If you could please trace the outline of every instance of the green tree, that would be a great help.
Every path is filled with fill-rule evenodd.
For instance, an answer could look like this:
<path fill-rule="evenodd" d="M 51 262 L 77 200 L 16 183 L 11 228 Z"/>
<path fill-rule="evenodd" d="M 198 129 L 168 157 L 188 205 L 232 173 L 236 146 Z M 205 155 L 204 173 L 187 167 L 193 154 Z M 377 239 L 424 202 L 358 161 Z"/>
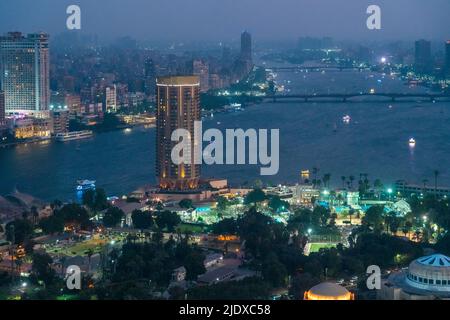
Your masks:
<path fill-rule="evenodd" d="M 206 272 L 206 270 L 204 266 L 204 262 L 205 256 L 196 250 L 192 250 L 186 257 L 184 260 L 184 264 L 183 264 L 186 269 L 186 279 L 189 280 L 197 280 L 197 277 L 202 274 Z"/>
<path fill-rule="evenodd" d="M 372 206 L 366 211 L 365 215 L 362 220 L 362 223 L 367 226 L 372 228 L 375 231 L 379 232 L 383 230 L 383 213 L 384 207 L 375 205 L 373 206 Z"/>
<path fill-rule="evenodd" d="M 181 223 L 181 219 L 178 215 L 177 213 L 168 211 L 166 210 L 167 211 L 158 212 L 156 216 L 156 222 L 159 228 L 162 229 L 166 228 L 169 232 L 173 232 L 175 231 L 175 227 Z"/>
<path fill-rule="evenodd" d="M 83 192 L 82 201 L 83 205 L 84 205 L 93 210 L 95 209 L 95 190 L 91 189 L 89 189 Z"/>
<path fill-rule="evenodd" d="M 107 227 L 114 227 L 118 225 L 121 221 L 125 214 L 122 210 L 116 207 L 110 207 L 105 213 L 103 219 L 103 224 Z"/>
<path fill-rule="evenodd" d="M 187 209 L 193 208 L 193 203 L 191 199 L 184 199 L 179 202 L 179 206 L 182 208 Z"/>
<path fill-rule="evenodd" d="M 52 215 L 52 216 L 45 218 L 41 219 L 39 223 L 39 227 L 43 230 L 44 233 L 48 234 L 52 234 L 59 233 L 64 231 L 64 219 L 60 216 L 62 215 Z"/>
<path fill-rule="evenodd" d="M 100 188 L 97 188 L 95 192 L 95 204 L 94 206 L 95 210 L 100 211 L 104 210 L 104 209 L 108 208 L 109 205 L 107 199 L 106 193 L 104 189 Z"/>
<path fill-rule="evenodd" d="M 7 240 L 13 242 L 13 239 L 15 244 L 23 244 L 26 240 L 30 238 L 33 232 L 33 227 L 31 223 L 26 219 L 17 219 L 13 221 L 8 223 L 5 227 Z"/>
<path fill-rule="evenodd" d="M 316 206 L 314 209 L 312 214 L 320 219 L 322 226 L 326 226 L 328 223 L 329 218 L 330 220 L 331 214 L 330 210 L 322 206 Z"/>
<path fill-rule="evenodd" d="M 33 262 L 32 266 L 31 273 L 32 278 L 38 281 L 42 281 L 47 287 L 52 284 L 53 284 L 56 279 L 56 273 L 52 266 L 53 260 L 48 254 L 44 253 L 43 254 L 39 253 L 35 253 L 33 256 Z"/>
<path fill-rule="evenodd" d="M 274 288 L 283 287 L 286 285 L 287 276 L 288 276 L 286 268 L 278 259 L 277 255 L 274 253 L 270 253 L 266 258 L 263 263 L 262 268 L 262 274 L 265 280 L 269 282 Z"/>
<path fill-rule="evenodd" d="M 281 200 L 282 199 L 278 196 L 271 196 L 268 203 L 269 208 L 274 212 L 279 212 L 279 210 L 282 210 L 289 209 L 290 205 L 287 201 Z"/>
<path fill-rule="evenodd" d="M 151 228 L 153 224 L 153 220 L 151 212 L 147 211 L 134 210 L 132 213 L 132 222 L 134 227 L 138 229 L 147 229 Z"/>
<path fill-rule="evenodd" d="M 262 202 L 265 200 L 266 200 L 266 196 L 264 192 L 260 189 L 255 189 L 251 191 L 245 196 L 244 203 L 247 205 L 253 204 L 255 207 L 257 203 Z"/>

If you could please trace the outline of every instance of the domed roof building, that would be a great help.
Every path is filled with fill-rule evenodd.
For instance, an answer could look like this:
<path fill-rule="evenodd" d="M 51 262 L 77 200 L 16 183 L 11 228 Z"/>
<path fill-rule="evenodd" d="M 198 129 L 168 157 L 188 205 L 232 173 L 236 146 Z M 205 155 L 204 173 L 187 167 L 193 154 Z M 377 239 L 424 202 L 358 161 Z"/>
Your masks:
<path fill-rule="evenodd" d="M 313 287 L 308 291 L 305 292 L 304 296 L 304 300 L 354 300 L 354 295 L 345 288 L 337 284 L 328 282 L 324 282 L 317 285 Z"/>
<path fill-rule="evenodd" d="M 433 254 L 428 256 L 422 257 L 415 260 L 410 263 L 408 270 L 391 274 L 388 279 L 382 283 L 382 289 L 380 292 L 380 298 L 399 300 L 420 300 L 443 299 L 450 299 L 450 258 L 441 254 Z"/>

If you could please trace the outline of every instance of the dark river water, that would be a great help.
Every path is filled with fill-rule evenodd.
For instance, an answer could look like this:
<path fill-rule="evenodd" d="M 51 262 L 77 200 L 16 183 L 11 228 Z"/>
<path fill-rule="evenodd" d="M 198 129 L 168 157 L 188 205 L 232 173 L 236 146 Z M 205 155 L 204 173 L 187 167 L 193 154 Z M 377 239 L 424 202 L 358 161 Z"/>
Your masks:
<path fill-rule="evenodd" d="M 324 102 L 288 102 L 266 103 L 249 107 L 243 112 L 218 115 L 204 122 L 204 128 L 215 127 L 220 129 L 253 128 L 280 129 L 280 169 L 277 175 L 260 177 L 259 166 L 239 165 L 225 165 L 203 166 L 203 176 L 228 178 L 232 184 L 251 183 L 258 179 L 274 183 L 298 183 L 300 170 L 318 167 L 321 175 L 330 172 L 332 184 L 341 185 L 340 177 L 353 175 L 358 179 L 360 173 L 368 173 L 371 180 L 378 178 L 387 186 L 397 180 L 402 179 L 420 184 L 423 179 L 433 180 L 433 170 L 440 170 L 439 184 L 450 185 L 450 103 L 433 103 L 428 101 L 392 102 L 387 99 L 371 97 L 372 101 Z M 66 200 L 75 198 L 75 187 L 77 179 L 93 179 L 111 195 L 122 195 L 146 184 L 154 183 L 155 129 L 134 128 L 131 132 L 119 131 L 97 134 L 92 139 L 62 143 L 48 143 L 23 145 L 7 149 L 0 149 L 0 194 L 8 194 L 16 187 L 20 190 L 48 200 L 56 199 Z M 353 93 L 373 89 L 377 92 L 425 92 L 425 88 L 405 86 L 401 80 L 378 74 L 350 71 L 301 73 L 286 72 L 276 75 L 278 84 L 285 85 L 285 93 Z M 417 142 L 415 148 L 409 148 L 408 141 L 413 136 Z M 346 114 L 352 118 L 348 125 L 341 120 Z"/>

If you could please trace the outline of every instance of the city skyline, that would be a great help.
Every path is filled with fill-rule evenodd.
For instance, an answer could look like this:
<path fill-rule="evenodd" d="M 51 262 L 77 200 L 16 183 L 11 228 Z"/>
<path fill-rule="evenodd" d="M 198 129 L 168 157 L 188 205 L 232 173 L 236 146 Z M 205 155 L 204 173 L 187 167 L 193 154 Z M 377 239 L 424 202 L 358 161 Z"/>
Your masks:
<path fill-rule="evenodd" d="M 81 34 L 97 34 L 103 38 L 111 39 L 115 36 L 133 36 L 140 40 L 191 41 L 211 40 L 222 41 L 237 40 L 236 34 L 248 29 L 259 41 L 274 40 L 285 40 L 305 36 L 328 36 L 344 40 L 374 41 L 399 39 L 414 40 L 418 38 L 426 38 L 439 41 L 448 38 L 449 23 L 445 13 L 450 11 L 450 4 L 444 0 L 434 0 L 432 4 L 426 4 L 421 1 L 400 0 L 395 2 L 380 0 L 375 3 L 382 8 L 382 30 L 368 30 L 365 23 L 367 18 L 366 9 L 373 2 L 367 1 L 323 1 L 317 4 L 306 0 L 263 1 L 246 0 L 241 3 L 197 0 L 194 7 L 183 1 L 177 0 L 169 5 L 163 1 L 153 1 L 133 0 L 124 6 L 122 0 L 111 0 L 106 7 L 101 2 L 81 1 L 60 1 L 56 4 L 50 0 L 42 0 L 31 3 L 25 0 L 13 1 L 7 0 L 0 3 L 0 12 L 10 12 L 0 20 L 0 30 L 15 30 L 20 29 L 29 32 L 40 29 L 55 35 L 66 31 L 66 8 L 73 4 L 81 5 L 82 13 L 82 23 Z M 161 23 L 165 24 L 165 33 L 163 38 L 157 31 Z M 181 9 L 171 13 L 169 8 L 174 5 Z M 215 15 L 218 11 L 222 12 L 220 16 Z M 208 28 L 212 24 L 216 28 Z M 42 13 L 36 15 L 37 10 Z"/>
<path fill-rule="evenodd" d="M 0 31 L 0 71 L 0 300 L 158 300 L 149 310 L 163 311 L 166 316 L 228 317 L 277 315 L 276 305 L 298 307 L 302 300 L 450 300 L 450 80 L 450 1 L 434 0 L 434 5 L 417 0 L 267 0 L 127 0 L 15 0 L 0 1 Z M 222 304 L 208 305 L 214 300 L 227 300 Z M 275 300 L 291 300 L 281 305 Z"/>

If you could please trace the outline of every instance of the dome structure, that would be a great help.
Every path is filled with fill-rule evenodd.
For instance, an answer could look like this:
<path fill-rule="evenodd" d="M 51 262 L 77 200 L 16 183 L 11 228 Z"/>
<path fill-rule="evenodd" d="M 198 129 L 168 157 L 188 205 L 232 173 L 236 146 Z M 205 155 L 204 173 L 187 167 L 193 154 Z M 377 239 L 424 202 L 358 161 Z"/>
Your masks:
<path fill-rule="evenodd" d="M 446 292 L 450 292 L 450 258 L 441 254 L 435 254 L 423 257 L 422 257 L 415 260 L 410 263 L 406 279 L 407 284 L 415 288 L 429 291 Z"/>
<path fill-rule="evenodd" d="M 337 284 L 328 282 L 324 282 L 313 287 L 308 291 L 305 292 L 304 297 L 305 300 L 354 300 L 354 295 L 345 288 Z"/>

